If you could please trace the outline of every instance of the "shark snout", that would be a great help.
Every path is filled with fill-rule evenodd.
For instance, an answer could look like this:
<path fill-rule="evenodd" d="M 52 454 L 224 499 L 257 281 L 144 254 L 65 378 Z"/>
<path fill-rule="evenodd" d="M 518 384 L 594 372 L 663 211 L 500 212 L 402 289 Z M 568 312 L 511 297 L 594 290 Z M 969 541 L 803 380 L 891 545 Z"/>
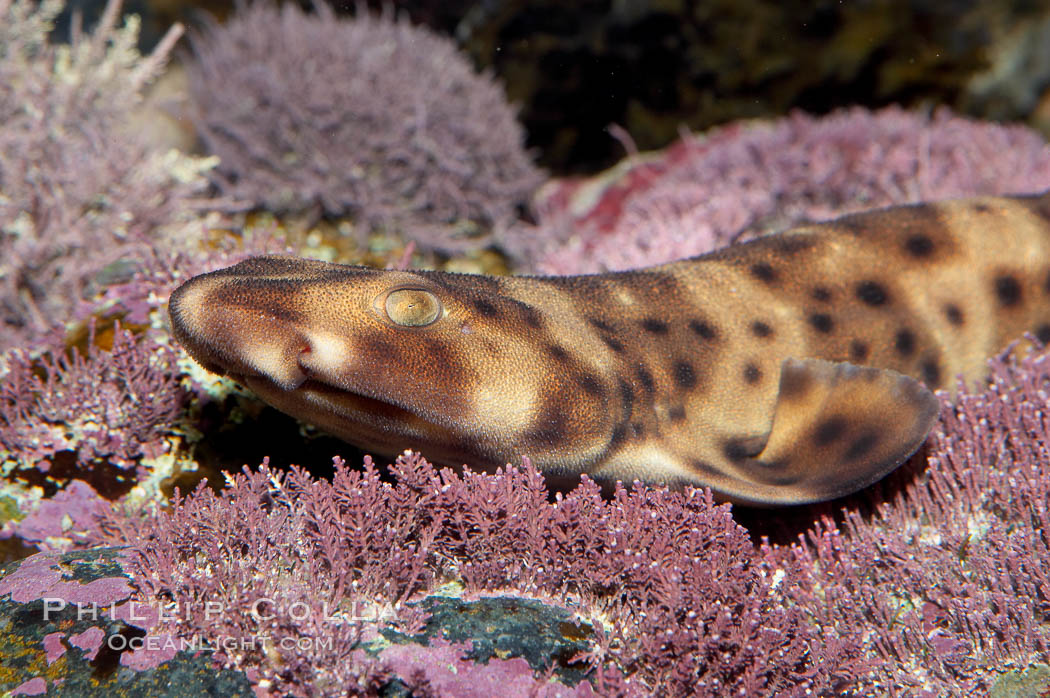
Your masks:
<path fill-rule="evenodd" d="M 285 390 L 296 390 L 309 376 L 309 366 L 317 363 L 313 356 L 316 352 L 315 344 L 305 332 L 279 315 L 234 302 L 205 276 L 193 279 L 176 289 L 170 297 L 168 308 L 174 337 L 192 357 L 209 371 L 229 375 L 235 379 L 251 376 L 264 377 Z"/>

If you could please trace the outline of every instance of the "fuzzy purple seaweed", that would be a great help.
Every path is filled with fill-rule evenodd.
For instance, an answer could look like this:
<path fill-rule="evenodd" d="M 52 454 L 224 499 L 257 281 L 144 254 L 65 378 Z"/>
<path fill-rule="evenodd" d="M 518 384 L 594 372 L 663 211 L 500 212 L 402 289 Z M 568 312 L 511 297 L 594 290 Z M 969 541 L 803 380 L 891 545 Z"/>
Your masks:
<path fill-rule="evenodd" d="M 523 147 L 524 135 L 499 83 L 489 74 L 478 74 L 450 39 L 386 15 L 370 15 L 362 5 L 354 19 L 337 18 L 325 2 L 315 4 L 315 14 L 307 14 L 291 3 L 277 6 L 260 2 L 240 8 L 224 25 L 213 24 L 193 38 L 195 59 L 188 66 L 191 93 L 198 109 L 197 129 L 207 149 L 221 159 L 213 179 L 222 192 L 250 207 L 263 207 L 272 211 L 317 210 L 333 216 L 351 215 L 366 231 L 376 228 L 403 232 L 426 247 L 446 248 L 472 244 L 472 237 L 509 223 L 543 178 Z"/>
<path fill-rule="evenodd" d="M 661 152 L 633 154 L 612 169 L 586 180 L 553 180 L 542 188 L 534 201 L 539 224 L 535 227 L 515 226 L 503 236 L 503 245 L 516 256 L 533 260 L 535 269 L 545 273 L 576 273 L 635 268 L 709 252 L 726 244 L 809 220 L 821 220 L 856 211 L 890 205 L 985 194 L 1023 193 L 1050 189 L 1050 147 L 1036 131 L 1020 126 L 1000 125 L 963 118 L 942 107 L 929 115 L 891 107 L 875 112 L 857 108 L 820 117 L 799 113 L 776 120 L 734 123 L 699 134 L 688 134 Z"/>

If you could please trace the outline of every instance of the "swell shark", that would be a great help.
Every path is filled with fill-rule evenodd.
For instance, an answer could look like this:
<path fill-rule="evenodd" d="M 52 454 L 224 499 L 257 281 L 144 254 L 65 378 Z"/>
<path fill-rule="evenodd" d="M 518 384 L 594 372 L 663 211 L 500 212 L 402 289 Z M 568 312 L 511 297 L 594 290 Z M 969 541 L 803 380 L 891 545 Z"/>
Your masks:
<path fill-rule="evenodd" d="M 931 391 L 984 377 L 987 358 L 1026 333 L 1050 342 L 1050 193 L 1018 197 L 987 197 L 893 207 L 806 225 L 690 259 L 639 270 L 566 277 L 498 277 L 425 271 L 384 271 L 283 256 L 258 257 L 191 279 L 171 294 L 169 311 L 176 339 L 204 368 L 231 376 L 277 408 L 377 454 L 391 455 L 412 447 L 435 462 L 493 469 L 525 455 L 547 475 L 704 486 L 733 501 L 766 505 L 798 504 L 835 498 L 863 488 L 892 471 L 920 446 L 938 415 L 938 402 Z"/>

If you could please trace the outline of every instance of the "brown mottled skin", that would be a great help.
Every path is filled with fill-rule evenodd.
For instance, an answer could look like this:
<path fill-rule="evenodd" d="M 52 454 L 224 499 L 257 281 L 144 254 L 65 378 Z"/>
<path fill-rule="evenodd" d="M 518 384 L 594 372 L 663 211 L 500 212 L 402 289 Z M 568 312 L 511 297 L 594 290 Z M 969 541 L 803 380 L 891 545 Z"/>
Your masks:
<path fill-rule="evenodd" d="M 1050 340 L 1050 193 L 1034 197 L 973 199 L 890 208 L 805 226 L 688 260 L 636 271 L 569 277 L 491 277 L 420 271 L 380 271 L 287 257 L 262 257 L 194 278 L 171 294 L 170 312 L 176 337 L 201 364 L 245 384 L 274 406 L 361 446 L 387 455 L 412 447 L 439 462 L 494 468 L 526 454 L 541 470 L 556 476 L 587 473 L 597 478 L 706 485 L 731 500 L 767 504 L 793 504 L 833 498 L 860 489 L 887 474 L 919 447 L 936 417 L 938 404 L 928 388 L 952 388 L 958 374 L 970 381 L 984 376 L 986 359 L 1026 332 Z"/>

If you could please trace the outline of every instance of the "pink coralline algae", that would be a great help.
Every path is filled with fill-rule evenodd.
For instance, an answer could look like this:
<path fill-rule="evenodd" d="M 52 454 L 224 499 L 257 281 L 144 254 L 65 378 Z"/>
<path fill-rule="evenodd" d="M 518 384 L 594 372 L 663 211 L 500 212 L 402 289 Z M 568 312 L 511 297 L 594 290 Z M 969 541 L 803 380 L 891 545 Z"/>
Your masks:
<path fill-rule="evenodd" d="M 808 220 L 820 220 L 873 207 L 982 194 L 1023 193 L 1050 189 L 1050 148 L 1035 130 L 968 120 L 941 109 L 928 116 L 892 107 L 876 112 L 854 109 L 818 118 L 800 113 L 775 121 L 731 124 L 704 134 L 688 135 L 660 153 L 634 154 L 607 172 L 587 180 L 555 180 L 542 187 L 534 203 L 539 223 L 533 230 L 519 225 L 503 238 L 504 247 L 517 256 L 532 260 L 533 269 L 547 273 L 577 273 L 641 267 L 708 252 L 727 243 Z"/>
<path fill-rule="evenodd" d="M 84 651 L 85 657 L 89 660 L 94 660 L 102 644 L 105 634 L 103 630 L 97 627 L 93 627 L 69 637 L 69 644 Z"/>
<path fill-rule="evenodd" d="M 335 216 L 350 215 L 367 228 L 401 229 L 425 246 L 447 247 L 509 222 L 542 178 L 523 148 L 524 135 L 501 87 L 490 74 L 478 75 L 449 39 L 386 16 L 370 16 L 362 6 L 355 19 L 337 19 L 325 2 L 315 3 L 312 17 L 288 2 L 280 7 L 260 2 L 241 8 L 224 26 L 214 25 L 193 40 L 195 59 L 188 66 L 191 91 L 199 112 L 196 126 L 207 149 L 221 159 L 214 180 L 223 192 L 249 206 L 261 206 L 273 211 L 316 209 Z"/>
<path fill-rule="evenodd" d="M 150 57 L 141 57 L 135 48 L 138 24 L 132 19 L 119 29 L 120 2 L 110 0 L 96 29 L 88 35 L 76 30 L 69 46 L 53 46 L 48 37 L 54 17 L 63 9 L 61 1 L 0 0 L 0 181 L 0 350 L 39 340 L 47 331 L 71 319 L 81 305 L 95 296 L 108 277 L 130 275 L 140 266 L 149 264 L 158 244 L 170 236 L 199 238 L 201 227 L 193 200 L 208 184 L 200 173 L 208 164 L 179 154 L 154 150 L 127 121 L 141 97 L 143 87 L 159 74 L 182 29 L 174 26 Z"/>
<path fill-rule="evenodd" d="M 66 637 L 64 632 L 55 632 L 49 634 L 44 637 L 42 643 L 46 652 L 46 658 L 49 665 L 53 663 L 65 653 L 65 647 L 62 640 Z"/>
<path fill-rule="evenodd" d="M 415 454 L 407 454 L 391 467 L 397 483 L 385 483 L 370 460 L 360 472 L 337 461 L 333 481 L 315 480 L 296 467 L 284 474 L 267 466 L 232 477 L 220 496 L 204 487 L 143 519 L 110 514 L 100 541 L 131 546 L 129 569 L 143 599 L 177 610 L 161 629 L 182 637 L 271 637 L 273 649 L 219 650 L 217 658 L 278 692 L 333 694 L 348 686 L 369 687 L 394 670 L 384 659 L 364 652 L 376 628 L 332 621 L 333 610 L 365 605 L 393 609 L 398 624 L 409 634 L 425 620 L 410 603 L 445 582 L 457 579 L 468 594 L 500 589 L 579 607 L 597 627 L 593 648 L 576 659 L 591 668 L 597 692 L 754 693 L 808 688 L 820 692 L 836 686 L 835 670 L 857 649 L 844 643 L 828 648 L 800 608 L 787 606 L 775 580 L 761 570 L 746 532 L 733 521 L 728 506 L 716 506 L 705 491 L 675 493 L 643 487 L 618 491 L 609 502 L 591 480 L 550 504 L 542 476 L 529 465 L 493 474 L 439 472 Z M 332 639 L 320 655 L 297 650 L 283 638 Z M 201 610 L 210 601 L 227 611 L 207 619 Z M 263 615 L 249 613 L 257 599 L 266 599 Z M 311 609 L 296 620 L 288 608 Z"/>
<path fill-rule="evenodd" d="M 11 692 L 11 696 L 19 696 L 23 695 L 27 696 L 42 695 L 46 693 L 47 689 L 46 681 L 41 677 L 36 677 L 25 682 L 14 688 Z"/>
<path fill-rule="evenodd" d="M 138 338 L 118 325 L 103 334 L 110 347 L 101 349 L 92 327 L 84 353 L 58 345 L 35 357 L 27 350 L 10 350 L 0 361 L 0 468 L 5 484 L 0 501 L 4 506 L 0 518 L 0 539 L 14 538 L 13 543 L 30 544 L 42 550 L 62 550 L 76 544 L 93 525 L 97 512 L 130 493 L 137 500 L 159 497 L 159 480 L 177 471 L 181 440 L 180 419 L 189 393 L 182 387 L 176 366 L 177 352 L 168 344 L 157 340 L 152 333 Z"/>
<path fill-rule="evenodd" d="M 0 539 L 15 536 L 25 543 L 31 543 L 42 549 L 61 548 L 94 530 L 97 516 L 109 507 L 109 503 L 101 497 L 91 485 L 81 480 L 74 480 L 52 497 L 30 504 L 31 511 L 21 519 L 14 518 L 5 522 L 0 527 Z"/>
<path fill-rule="evenodd" d="M 102 608 L 127 599 L 132 589 L 127 578 L 120 574 L 100 578 L 84 583 L 78 580 L 75 573 L 77 564 L 69 564 L 60 553 L 40 553 L 20 563 L 16 571 L 0 578 L 0 598 L 8 597 L 14 602 L 25 603 L 49 598 L 57 603 L 92 605 Z"/>
<path fill-rule="evenodd" d="M 596 695 L 588 682 L 582 682 L 574 689 L 555 683 L 544 685 L 537 682 L 528 663 L 523 658 L 492 659 L 486 664 L 477 664 L 464 658 L 470 646 L 458 646 L 436 639 L 427 646 L 414 644 L 396 645 L 383 649 L 378 655 L 381 662 L 399 676 L 415 677 L 428 694 L 461 698 L 489 698 L 500 695 L 513 696 L 542 695 L 546 698 L 588 697 Z"/>
<path fill-rule="evenodd" d="M 182 410 L 186 395 L 178 382 L 175 350 L 150 338 L 137 338 L 117 325 L 110 350 L 101 350 L 90 337 L 87 352 L 52 350 L 35 359 L 22 349 L 7 353 L 0 388 L 0 447 L 4 451 L 3 463 L 8 467 L 47 470 L 57 455 L 64 453 L 75 454 L 76 463 L 83 468 L 99 460 L 124 468 L 133 467 L 141 456 L 158 456 L 168 448 L 163 438 Z"/>

